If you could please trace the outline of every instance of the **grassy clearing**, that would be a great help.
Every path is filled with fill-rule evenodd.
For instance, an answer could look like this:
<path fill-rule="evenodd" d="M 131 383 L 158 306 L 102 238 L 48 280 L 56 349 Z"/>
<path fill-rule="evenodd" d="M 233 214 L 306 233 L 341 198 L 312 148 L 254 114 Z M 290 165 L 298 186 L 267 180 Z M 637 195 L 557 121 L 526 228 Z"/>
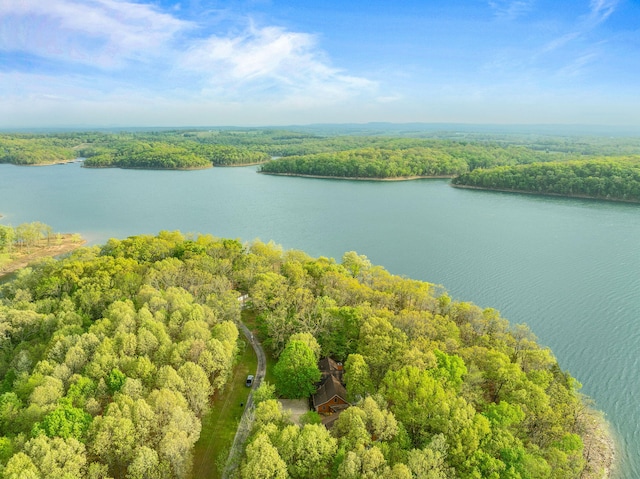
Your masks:
<path fill-rule="evenodd" d="M 200 437 L 194 448 L 194 462 L 191 477 L 195 479 L 215 479 L 220 478 L 241 417 L 244 409 L 240 404 L 246 404 L 247 399 L 250 389 L 245 386 L 245 381 L 248 374 L 255 374 L 257 366 L 257 359 L 251 346 L 242 337 L 243 350 L 235 367 L 233 373 L 222 394 L 216 393 L 214 397 L 211 410 L 202 419 L 202 429 Z"/>
<path fill-rule="evenodd" d="M 86 242 L 79 234 L 62 234 L 52 237 L 50 240 L 42 239 L 38 241 L 33 245 L 29 247 L 14 246 L 12 252 L 0 254 L 0 278 L 8 275 L 20 269 L 25 267 L 30 263 L 46 257 L 53 257 L 68 253 L 84 245 Z"/>

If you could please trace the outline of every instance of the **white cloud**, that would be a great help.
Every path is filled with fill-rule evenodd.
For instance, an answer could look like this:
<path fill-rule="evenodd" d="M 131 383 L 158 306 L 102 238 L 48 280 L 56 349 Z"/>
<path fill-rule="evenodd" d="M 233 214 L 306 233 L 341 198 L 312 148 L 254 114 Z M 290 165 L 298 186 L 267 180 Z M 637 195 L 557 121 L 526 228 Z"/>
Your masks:
<path fill-rule="evenodd" d="M 354 94 L 370 92 L 375 89 L 376 84 L 364 78 L 349 75 L 331 66 L 323 53 L 317 48 L 315 37 L 307 33 L 291 32 L 278 27 L 269 27 L 259 28 L 251 25 L 245 31 L 234 36 L 213 36 L 196 43 L 191 47 L 183 59 L 182 65 L 186 69 L 199 72 L 206 78 L 205 91 L 215 94 L 227 91 L 231 87 L 243 92 L 249 90 L 257 94 L 269 96 L 273 94 L 299 98 L 317 96 L 320 101 L 335 100 Z"/>
<path fill-rule="evenodd" d="M 141 60 L 150 55 L 158 55 L 179 32 L 194 27 L 190 23 L 158 11 L 149 5 L 113 0 L 89 0 L 85 1 L 69 0 L 4 0 L 0 4 L 0 16 L 4 19 L 0 39 L 0 49 L 7 51 L 18 51 L 53 60 L 81 63 L 104 68 L 118 66 L 129 59 Z"/>
<path fill-rule="evenodd" d="M 348 74 L 334 67 L 318 46 L 316 37 L 307 33 L 290 31 L 277 26 L 255 26 L 249 19 L 235 19 L 234 32 L 219 31 L 204 37 L 205 31 L 219 24 L 199 24 L 179 19 L 179 10 L 161 11 L 149 3 L 134 3 L 130 0 L 0 0 L 0 51 L 27 53 L 43 61 L 40 73 L 56 77 L 54 71 L 60 71 L 59 77 L 72 84 L 107 94 L 127 86 L 131 92 L 152 90 L 168 99 L 176 95 L 242 101 L 253 99 L 280 100 L 298 105 L 341 100 L 375 91 L 376 84 L 366 79 Z M 23 89 L 27 97 L 33 91 L 41 92 L 41 86 L 22 83 L 11 91 Z M 61 82 L 50 82 L 52 92 Z M 84 67 L 99 68 L 99 72 Z"/>

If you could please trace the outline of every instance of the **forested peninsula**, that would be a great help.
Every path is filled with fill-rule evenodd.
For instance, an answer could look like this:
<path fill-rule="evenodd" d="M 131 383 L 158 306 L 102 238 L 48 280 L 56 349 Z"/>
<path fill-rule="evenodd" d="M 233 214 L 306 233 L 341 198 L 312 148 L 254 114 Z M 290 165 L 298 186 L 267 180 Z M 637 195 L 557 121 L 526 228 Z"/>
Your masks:
<path fill-rule="evenodd" d="M 640 202 L 640 156 L 620 158 L 603 158 L 594 160 L 542 163 L 528 165 L 506 166 L 489 169 L 480 169 L 460 175 L 452 180 L 452 186 L 530 193 L 590 198 L 617 201 Z"/>
<path fill-rule="evenodd" d="M 320 153 L 282 158 L 265 163 L 260 168 L 260 173 L 301 176 L 311 176 L 350 179 L 396 179 L 409 178 L 452 177 L 480 167 L 486 168 L 498 165 L 525 163 L 557 159 L 558 155 L 513 146 L 505 147 L 494 145 L 442 141 L 431 143 L 427 146 L 406 147 L 402 142 L 396 145 L 392 144 L 382 147 L 372 147 L 328 153 Z"/>
<path fill-rule="evenodd" d="M 2 477 L 165 478 L 187 478 L 191 472 L 192 454 L 213 394 L 226 386 L 238 351 L 239 295 L 248 294 L 247 309 L 255 317 L 256 333 L 276 363 L 276 390 L 266 384 L 257 393 L 251 433 L 235 477 L 310 478 L 560 478 L 601 477 L 610 463 L 593 461 L 600 443 L 578 382 L 561 369 L 549 348 L 540 347 L 526 326 L 512 326 L 495 311 L 452 300 L 441 287 L 393 275 L 354 252 L 345 253 L 340 262 L 323 257 L 312 258 L 300 251 L 285 251 L 273 244 L 162 232 L 157 236 L 138 236 L 78 250 L 62 260 L 46 259 L 24 270 L 0 289 L 0 458 Z M 291 423 L 274 395 L 307 397 L 318 378 L 316 359 L 330 357 L 343 364 L 348 406 L 329 430 L 310 414 L 301 425 Z M 311 374 L 301 374 L 296 364 L 305 364 Z"/>

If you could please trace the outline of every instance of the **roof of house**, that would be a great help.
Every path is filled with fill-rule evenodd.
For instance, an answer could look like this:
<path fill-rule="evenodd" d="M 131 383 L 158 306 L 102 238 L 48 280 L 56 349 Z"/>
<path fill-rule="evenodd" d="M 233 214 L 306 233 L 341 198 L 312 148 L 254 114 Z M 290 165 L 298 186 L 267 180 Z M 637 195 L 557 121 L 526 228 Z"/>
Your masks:
<path fill-rule="evenodd" d="M 335 422 L 339 417 L 343 410 L 339 410 L 336 412 L 328 416 L 323 417 L 322 422 L 322 423 L 327 429 L 331 429 L 334 426 Z"/>
<path fill-rule="evenodd" d="M 325 357 L 320 360 L 318 364 L 320 371 L 325 372 L 339 371 L 341 369 L 337 362 L 333 360 L 333 359 L 329 357 Z"/>
<path fill-rule="evenodd" d="M 318 389 L 318 391 L 313 396 L 313 403 L 314 407 L 325 403 L 332 399 L 336 395 L 340 397 L 346 402 L 347 393 L 345 387 L 341 384 L 339 380 L 332 375 L 330 375 Z"/>

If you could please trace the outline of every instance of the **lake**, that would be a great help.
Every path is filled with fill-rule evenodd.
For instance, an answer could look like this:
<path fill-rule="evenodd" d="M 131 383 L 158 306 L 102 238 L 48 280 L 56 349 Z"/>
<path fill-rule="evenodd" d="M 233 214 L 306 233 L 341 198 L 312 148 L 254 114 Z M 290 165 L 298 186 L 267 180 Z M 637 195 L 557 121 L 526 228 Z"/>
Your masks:
<path fill-rule="evenodd" d="M 393 273 L 444 285 L 452 297 L 499 310 L 511 323 L 527 323 L 543 344 L 552 348 L 561 365 L 583 384 L 583 392 L 595 399 L 597 407 L 605 412 L 619 439 L 621 462 L 616 478 L 633 479 L 640 477 L 640 373 L 638 367 L 640 355 L 640 205 L 454 189 L 445 180 L 422 180 L 407 182 L 340 181 L 259 175 L 254 168 L 217 168 L 195 171 L 155 171 L 81 168 L 77 163 L 43 167 L 0 166 L 0 221 L 6 225 L 39 220 L 62 232 L 79 232 L 92 243 L 103 243 L 107 238 L 178 229 L 184 232 L 200 232 L 222 237 L 269 240 L 319 256 L 340 258 L 345 251 L 354 250 Z"/>

